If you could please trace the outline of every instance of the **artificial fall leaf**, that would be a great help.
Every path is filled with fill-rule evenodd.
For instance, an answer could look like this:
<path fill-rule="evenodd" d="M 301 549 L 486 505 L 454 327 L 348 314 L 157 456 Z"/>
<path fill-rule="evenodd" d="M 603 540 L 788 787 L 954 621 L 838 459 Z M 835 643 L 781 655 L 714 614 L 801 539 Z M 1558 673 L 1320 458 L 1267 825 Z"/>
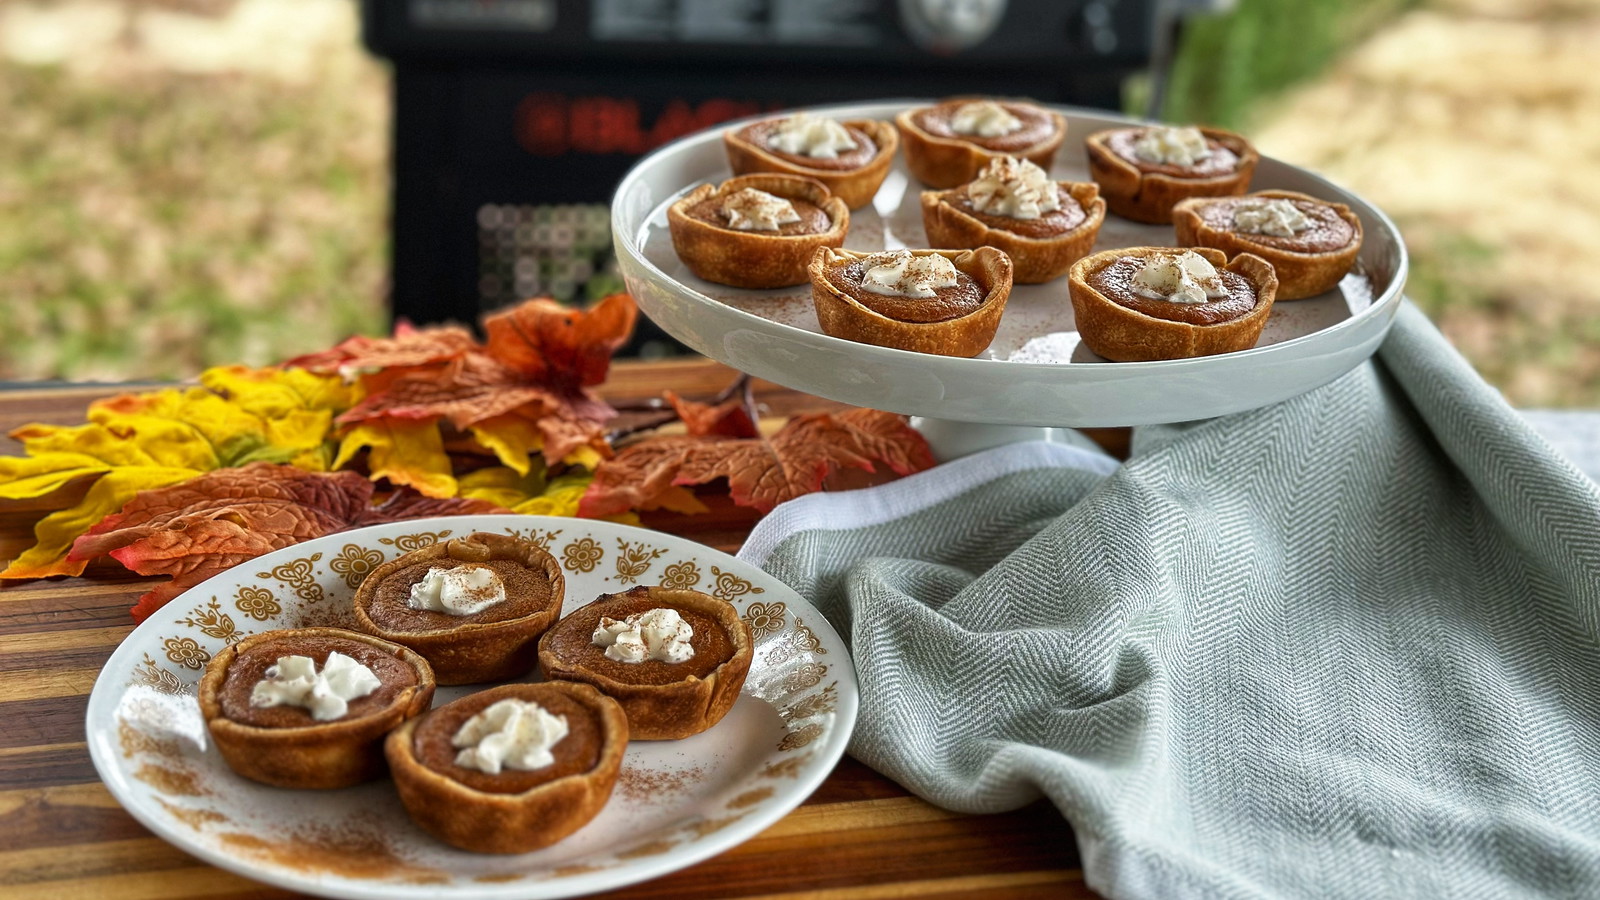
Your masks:
<path fill-rule="evenodd" d="M 428 497 L 447 498 L 457 494 L 457 483 L 437 425 L 430 421 L 420 420 L 377 418 L 355 426 L 342 439 L 333 468 L 344 466 L 361 448 L 369 451 L 367 465 L 373 481 L 385 478 L 395 485 L 409 486 Z"/>
<path fill-rule="evenodd" d="M 742 438 L 683 436 L 649 438 L 628 446 L 600 466 L 580 506 L 580 515 L 594 517 L 629 509 L 647 510 L 659 508 L 669 489 L 727 478 L 733 502 L 767 512 L 781 502 L 820 489 L 828 475 L 845 466 L 871 472 L 879 461 L 901 476 L 931 467 L 934 462 L 926 441 L 898 415 L 860 408 L 838 414 L 812 414 L 796 416 L 770 437 Z"/>
<path fill-rule="evenodd" d="M 571 310 L 549 301 L 531 301 L 486 319 L 489 343 L 446 356 L 439 347 L 426 365 L 414 365 L 404 371 L 385 370 L 381 384 L 364 374 L 367 398 L 338 418 L 345 425 L 380 420 L 446 421 L 458 430 L 473 433 L 507 465 L 522 468 L 511 456 L 538 451 L 549 464 L 560 461 L 585 447 L 601 458 L 609 453 L 603 427 L 616 413 L 588 389 L 604 378 L 611 354 L 628 337 L 637 313 L 632 299 L 621 294 L 606 298 L 589 311 Z M 399 358 L 408 341 L 421 342 L 420 331 L 408 339 L 397 337 L 378 349 L 362 348 L 362 354 L 315 362 L 345 368 L 387 358 Z"/>
<path fill-rule="evenodd" d="M 571 388 L 600 385 L 605 380 L 612 355 L 629 338 L 637 315 L 637 306 L 629 295 L 617 294 L 606 297 L 587 311 L 572 310 L 548 300 L 534 300 L 485 318 L 488 354 L 514 369 L 528 380 Z"/>
<path fill-rule="evenodd" d="M 393 337 L 387 338 L 358 336 L 347 339 L 329 350 L 297 357 L 284 363 L 284 367 L 345 373 L 422 367 L 456 358 L 477 348 L 477 343 L 469 331 L 459 326 L 442 326 L 418 329 L 403 321 L 397 324 Z"/>
<path fill-rule="evenodd" d="M 71 559 L 82 562 L 108 554 L 139 575 L 171 575 L 172 580 L 143 595 L 133 611 L 139 621 L 181 592 L 237 564 L 279 548 L 349 528 L 414 517 L 501 512 L 500 506 L 475 500 L 420 498 L 409 492 L 398 494 L 379 506 L 372 506 L 373 484 L 355 472 L 310 473 L 291 466 L 257 463 L 239 468 L 218 470 L 169 487 L 140 493 L 119 512 L 99 522 L 73 544 Z"/>
<path fill-rule="evenodd" d="M 66 558 L 73 540 L 90 526 L 127 504 L 138 492 L 181 482 L 207 471 L 259 461 L 294 463 L 310 469 L 326 469 L 332 454 L 326 448 L 333 414 L 355 402 L 357 389 L 339 385 L 339 379 L 302 372 L 294 374 L 236 367 L 210 370 L 201 377 L 207 387 L 173 388 L 109 398 L 90 405 L 86 424 L 74 426 L 27 425 L 11 433 L 23 446 L 26 458 L 0 458 L 0 499 L 38 499 L 79 481 L 99 479 L 86 493 L 67 502 L 35 525 L 36 544 L 10 563 L 0 579 L 82 574 L 84 563 Z"/>
<path fill-rule="evenodd" d="M 487 467 L 461 477 L 461 495 L 506 507 L 519 514 L 543 515 L 572 517 L 578 515 L 578 505 L 594 476 L 588 471 L 574 470 L 548 480 L 541 466 L 524 475 L 506 467 Z"/>
<path fill-rule="evenodd" d="M 753 438 L 759 436 L 759 429 L 751 417 L 747 406 L 742 397 L 736 396 L 716 405 L 687 400 L 669 390 L 662 395 L 674 409 L 690 435 L 699 436 L 718 436 L 738 438 Z"/>

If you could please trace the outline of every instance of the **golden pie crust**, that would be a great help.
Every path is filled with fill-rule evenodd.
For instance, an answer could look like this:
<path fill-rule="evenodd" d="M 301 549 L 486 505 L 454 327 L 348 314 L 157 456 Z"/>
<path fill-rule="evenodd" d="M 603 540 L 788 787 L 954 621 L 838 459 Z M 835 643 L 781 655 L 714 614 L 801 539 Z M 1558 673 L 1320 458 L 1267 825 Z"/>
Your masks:
<path fill-rule="evenodd" d="M 869 204 L 887 175 L 899 143 L 897 132 L 889 123 L 873 120 L 840 120 L 840 124 L 865 133 L 877 146 L 877 153 L 861 167 L 840 170 L 809 167 L 781 157 L 739 135 L 740 127 L 723 132 L 724 144 L 732 171 L 737 175 L 760 173 L 773 173 L 808 177 L 821 182 L 852 211 Z"/>
<path fill-rule="evenodd" d="M 876 254 L 867 252 L 824 248 L 818 250 L 809 265 L 813 300 L 822 331 L 831 336 L 858 342 L 930 354 L 964 357 L 976 356 L 992 342 L 1013 284 L 1012 259 L 995 247 L 981 247 L 974 250 L 923 249 L 911 251 L 917 255 L 936 254 L 947 257 L 957 270 L 971 277 L 985 294 L 980 306 L 968 314 L 936 322 L 909 322 L 890 318 L 868 308 L 833 283 L 834 270 L 856 260 Z"/>
<path fill-rule="evenodd" d="M 451 539 L 401 556 L 378 567 L 362 582 L 354 597 L 354 614 L 361 630 L 415 650 L 431 664 L 439 684 L 454 685 L 496 681 L 522 675 L 535 667 L 538 639 L 559 617 L 564 600 L 565 580 L 559 563 L 539 545 L 502 534 L 478 532 L 463 538 Z M 381 583 L 391 574 L 418 563 L 482 563 L 492 559 L 516 561 L 548 581 L 552 594 L 545 604 L 530 614 L 498 621 L 468 622 L 437 629 L 413 631 L 386 628 L 373 621 L 369 612 Z"/>
<path fill-rule="evenodd" d="M 366 634 L 334 628 L 274 630 L 250 636 L 223 648 L 209 661 L 198 687 L 198 699 L 203 719 L 224 761 L 239 775 L 272 786 L 303 789 L 330 789 L 346 787 L 381 776 L 384 772 L 383 740 L 398 725 L 423 713 L 431 706 L 436 684 L 432 669 L 424 658 L 405 647 Z M 412 665 L 419 683 L 402 689 L 386 707 L 367 714 L 297 727 L 263 727 L 236 722 L 224 715 L 220 698 L 227 671 L 238 655 L 259 644 L 275 640 L 336 638 L 367 644 Z"/>
<path fill-rule="evenodd" d="M 746 289 L 765 289 L 797 285 L 807 282 L 807 265 L 818 247 L 841 247 L 849 227 L 849 211 L 844 201 L 833 195 L 823 183 L 810 177 L 764 173 L 736 176 L 717 186 L 702 184 L 669 207 L 667 215 L 670 234 L 677 254 L 697 277 L 712 282 Z M 821 232 L 786 235 L 772 232 L 740 231 L 694 217 L 688 212 L 703 202 L 727 196 L 749 187 L 789 200 L 802 200 L 820 208 L 830 218 L 830 228 Z"/>
<path fill-rule="evenodd" d="M 1004 252 L 1012 262 L 1014 283 L 1032 284 L 1050 281 L 1066 273 L 1072 264 L 1092 250 L 1105 217 L 1106 203 L 1098 194 L 1098 186 L 1091 182 L 1055 182 L 1070 195 L 1085 212 L 1085 220 L 1067 231 L 1045 237 L 1032 237 L 993 226 L 973 216 L 952 201 L 964 187 L 941 191 L 922 191 L 921 196 L 923 222 L 929 243 L 934 247 L 959 249 L 992 246 Z"/>
<path fill-rule="evenodd" d="M 1230 131 L 1203 127 L 1198 129 L 1206 139 L 1215 141 L 1233 152 L 1239 161 L 1232 172 L 1214 176 L 1192 178 L 1157 172 L 1146 172 L 1108 147 L 1107 138 L 1114 133 L 1128 129 L 1113 129 L 1092 134 L 1085 141 L 1090 173 L 1112 213 L 1134 221 L 1153 224 L 1168 224 L 1172 222 L 1172 209 L 1178 202 L 1193 197 L 1210 197 L 1240 195 L 1247 191 L 1260 154 L 1245 138 Z"/>
<path fill-rule="evenodd" d="M 1256 294 L 1256 306 L 1241 316 L 1214 324 L 1198 325 L 1150 316 L 1119 304 L 1088 284 L 1088 275 L 1124 257 L 1144 258 L 1175 253 L 1172 247 L 1132 247 L 1103 251 L 1081 259 L 1069 272 L 1069 293 L 1079 333 L 1084 343 L 1097 354 L 1112 361 L 1140 361 L 1189 358 L 1244 350 L 1254 346 L 1270 314 L 1277 286 L 1277 278 L 1270 263 L 1252 254 L 1239 254 L 1230 261 L 1222 251 L 1208 248 L 1192 249 L 1215 267 L 1237 273 L 1248 281 Z"/>
<path fill-rule="evenodd" d="M 566 659 L 554 651 L 550 641 L 540 641 L 539 669 L 544 678 L 587 683 L 619 702 L 627 717 L 631 738 L 643 740 L 671 740 L 690 736 L 708 730 L 724 717 L 736 702 L 753 660 L 754 639 L 735 608 L 728 602 L 699 591 L 640 585 L 620 594 L 602 594 L 589 606 L 613 600 L 630 601 L 646 596 L 653 606 L 693 611 L 715 619 L 727 636 L 732 654 L 703 678 L 693 676 L 661 684 L 630 683 L 594 670 L 579 659 Z"/>
<path fill-rule="evenodd" d="M 1244 195 L 1253 198 L 1307 201 L 1330 208 L 1353 229 L 1353 238 L 1347 246 L 1325 251 L 1295 251 L 1252 240 L 1252 235 L 1231 230 L 1218 230 L 1206 224 L 1198 211 L 1210 198 L 1194 198 L 1177 203 L 1172 212 L 1178 244 L 1188 246 L 1212 247 L 1230 255 L 1249 253 L 1267 260 L 1275 269 L 1279 281 L 1277 301 L 1290 301 L 1316 296 L 1333 289 L 1354 265 L 1362 244 L 1363 234 L 1359 218 L 1346 205 L 1322 200 L 1302 193 L 1278 190 L 1266 190 Z"/>
<path fill-rule="evenodd" d="M 408 814 L 421 828 L 447 844 L 477 853 L 519 854 L 546 847 L 572 834 L 595 817 L 608 801 L 617 780 L 629 736 L 628 723 L 619 704 L 584 683 L 512 683 L 465 697 L 455 703 L 470 701 L 486 706 L 510 697 L 538 703 L 541 697 L 558 692 L 594 712 L 602 737 L 598 762 L 588 771 L 559 777 L 518 793 L 496 793 L 475 789 L 425 765 L 418 757 L 413 736 L 422 719 L 410 720 L 389 734 L 384 749 L 397 790 Z"/>
<path fill-rule="evenodd" d="M 929 187 L 939 189 L 953 188 L 971 182 L 986 164 L 997 157 L 1008 155 L 1033 162 L 1048 172 L 1058 149 L 1066 137 L 1067 124 L 1064 116 L 1031 103 L 1012 101 L 995 101 L 1005 105 L 1026 106 L 1044 113 L 1055 126 L 1049 136 L 1028 147 L 1004 151 L 989 150 L 960 137 L 936 135 L 925 131 L 915 120 L 916 115 L 925 111 L 927 107 L 906 110 L 896 116 L 895 122 L 904 143 L 907 167 L 918 180 Z M 945 105 L 955 101 L 948 100 L 938 105 Z M 988 98 L 974 97 L 970 100 L 980 100 Z"/>

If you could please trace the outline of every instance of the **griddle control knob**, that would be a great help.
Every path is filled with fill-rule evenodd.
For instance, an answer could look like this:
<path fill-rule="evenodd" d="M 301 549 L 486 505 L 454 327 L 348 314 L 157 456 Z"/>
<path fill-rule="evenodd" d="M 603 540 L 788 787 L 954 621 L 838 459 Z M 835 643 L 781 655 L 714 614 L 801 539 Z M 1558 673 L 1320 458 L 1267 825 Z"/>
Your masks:
<path fill-rule="evenodd" d="M 1006 0 L 899 0 L 901 18 L 911 39 L 926 50 L 947 54 L 978 45 L 995 31 L 1005 14 Z"/>

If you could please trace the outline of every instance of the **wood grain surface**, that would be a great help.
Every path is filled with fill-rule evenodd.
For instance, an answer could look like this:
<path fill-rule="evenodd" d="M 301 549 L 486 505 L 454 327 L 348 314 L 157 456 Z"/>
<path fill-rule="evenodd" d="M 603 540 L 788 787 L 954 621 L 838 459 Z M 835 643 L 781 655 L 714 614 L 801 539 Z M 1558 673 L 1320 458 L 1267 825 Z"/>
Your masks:
<path fill-rule="evenodd" d="M 209 866 L 158 839 L 124 812 L 100 782 L 90 761 L 83 732 L 87 695 L 102 665 L 133 626 L 127 610 L 150 581 L 103 562 L 77 578 L 5 583 L 0 592 L 0 895 L 9 900 L 92 898 L 180 900 L 184 898 L 276 898 L 297 896 Z M 599 896 L 637 898 L 1011 898 L 1096 896 L 1084 886 L 1074 836 L 1060 815 L 1044 801 L 1005 815 L 966 816 L 929 805 L 848 756 L 804 804 L 754 839 L 683 871 Z M 689 398 L 706 399 L 732 382 L 738 373 L 716 363 L 696 359 L 617 364 L 603 391 L 614 403 L 639 403 L 668 387 Z M 91 400 L 127 390 L 120 386 L 68 386 L 0 392 L 0 435 L 29 422 L 76 424 Z M 755 521 L 754 513 L 722 501 L 702 516 L 654 515 L 645 524 L 735 553 Z M 31 543 L 31 528 L 42 512 L 38 504 L 0 504 L 0 559 L 10 559 Z M 797 411 L 837 408 L 835 404 L 759 381 L 755 392 L 765 415 L 785 416 Z M 15 443 L 0 437 L 0 455 L 20 452 Z"/>

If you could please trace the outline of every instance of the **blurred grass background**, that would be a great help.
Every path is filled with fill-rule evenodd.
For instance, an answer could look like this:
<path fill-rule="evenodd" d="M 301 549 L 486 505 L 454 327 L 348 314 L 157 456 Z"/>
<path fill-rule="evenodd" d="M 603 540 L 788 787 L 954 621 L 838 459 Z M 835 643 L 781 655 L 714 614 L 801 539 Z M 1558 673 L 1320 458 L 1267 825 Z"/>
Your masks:
<path fill-rule="evenodd" d="M 353 0 L 0 0 L 0 287 L 8 317 L 0 349 L 0 380 L 182 378 L 217 362 L 263 364 L 385 328 L 388 95 L 385 68 L 359 48 Z M 1368 197 L 1397 219 L 1415 256 L 1409 291 L 1483 372 L 1519 406 L 1600 406 L 1600 282 L 1588 270 L 1600 232 L 1600 87 L 1589 56 L 1600 41 L 1600 0 L 1241 0 L 1229 14 L 1193 20 L 1184 31 L 1163 116 L 1244 130 L 1267 153 L 1317 169 Z"/>

